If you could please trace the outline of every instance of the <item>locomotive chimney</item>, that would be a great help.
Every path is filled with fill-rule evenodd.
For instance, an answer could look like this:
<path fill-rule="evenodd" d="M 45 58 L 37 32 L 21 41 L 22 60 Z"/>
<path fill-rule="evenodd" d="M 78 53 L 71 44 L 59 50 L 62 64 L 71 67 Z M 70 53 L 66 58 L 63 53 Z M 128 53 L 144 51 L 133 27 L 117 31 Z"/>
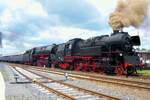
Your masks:
<path fill-rule="evenodd" d="M 123 28 L 124 27 L 120 28 L 120 32 L 123 32 Z"/>
<path fill-rule="evenodd" d="M 123 32 L 123 27 L 122 27 L 119 29 L 113 30 L 113 33 L 116 33 Z"/>
<path fill-rule="evenodd" d="M 113 30 L 113 33 L 119 33 L 119 30 Z"/>

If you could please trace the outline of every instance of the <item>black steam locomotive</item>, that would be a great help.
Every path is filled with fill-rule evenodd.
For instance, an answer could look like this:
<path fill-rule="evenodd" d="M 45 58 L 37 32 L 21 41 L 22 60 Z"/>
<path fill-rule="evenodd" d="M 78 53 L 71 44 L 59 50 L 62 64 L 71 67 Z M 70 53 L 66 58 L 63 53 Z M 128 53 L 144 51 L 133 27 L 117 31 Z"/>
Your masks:
<path fill-rule="evenodd" d="M 114 31 L 110 36 L 108 35 L 104 35 L 91 38 L 85 40 L 78 38 L 73 39 L 68 41 L 68 42 L 60 44 L 55 44 L 47 46 L 38 47 L 28 50 L 23 54 L 19 55 L 7 56 L 1 57 L 0 60 L 3 61 L 15 62 L 34 65 L 43 66 L 45 65 L 51 67 L 55 67 L 63 69 L 81 71 L 87 71 L 102 72 L 122 74 L 131 74 L 135 72 L 137 67 L 141 67 L 140 60 L 138 55 L 135 51 L 133 47 L 134 46 L 139 46 L 140 44 L 140 40 L 139 36 L 131 36 L 126 32 L 118 31 Z"/>

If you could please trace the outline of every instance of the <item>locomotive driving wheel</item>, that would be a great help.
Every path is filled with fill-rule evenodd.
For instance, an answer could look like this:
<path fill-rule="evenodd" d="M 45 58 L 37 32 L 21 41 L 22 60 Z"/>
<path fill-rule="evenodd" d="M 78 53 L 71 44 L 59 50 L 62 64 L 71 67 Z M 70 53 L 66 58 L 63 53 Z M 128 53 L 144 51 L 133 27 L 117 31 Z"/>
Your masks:
<path fill-rule="evenodd" d="M 127 70 L 127 75 L 129 75 L 133 74 L 135 70 L 134 71 L 134 67 L 128 67 Z"/>
<path fill-rule="evenodd" d="M 72 70 L 70 71 L 74 70 L 74 67 L 75 65 L 70 64 L 69 70 Z"/>
<path fill-rule="evenodd" d="M 98 69 L 98 73 L 103 74 L 104 74 L 104 67 L 101 67 Z"/>
<path fill-rule="evenodd" d="M 81 68 L 80 64 L 75 64 L 75 69 L 76 71 L 80 71 L 81 69 Z"/>
<path fill-rule="evenodd" d="M 117 66 L 115 70 L 116 74 L 118 75 L 122 75 L 124 72 L 124 70 L 122 66 Z"/>

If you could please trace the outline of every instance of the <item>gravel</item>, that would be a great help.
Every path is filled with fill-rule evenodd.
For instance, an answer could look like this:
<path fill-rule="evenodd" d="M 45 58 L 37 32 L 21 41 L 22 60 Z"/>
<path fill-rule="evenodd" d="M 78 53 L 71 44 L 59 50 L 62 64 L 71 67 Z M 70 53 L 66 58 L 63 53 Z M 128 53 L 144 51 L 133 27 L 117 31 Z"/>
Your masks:
<path fill-rule="evenodd" d="M 27 76 L 31 76 L 29 77 L 33 79 L 36 78 L 42 78 L 38 76 L 27 71 L 21 68 L 17 67 L 15 68 L 20 71 L 22 73 Z"/>
<path fill-rule="evenodd" d="M 53 79 L 58 80 L 62 80 L 67 83 L 76 85 L 77 86 L 78 86 L 88 89 L 102 93 L 110 95 L 115 97 L 119 97 L 120 99 L 127 100 L 149 100 L 150 96 L 150 91 L 142 89 L 131 88 L 119 86 L 120 85 L 116 85 L 105 83 L 97 83 L 89 81 L 83 80 L 73 79 L 65 80 L 65 77 L 63 76 L 50 73 L 48 73 L 32 70 L 33 71 L 39 74 L 41 74 L 47 76 L 48 76 Z"/>
<path fill-rule="evenodd" d="M 45 91 L 47 90 L 40 90 L 40 87 L 35 85 L 35 84 L 32 83 L 28 80 L 22 77 L 24 76 L 20 75 L 8 66 L 9 65 L 5 63 L 1 63 L 0 61 L 0 70 L 2 73 L 5 81 L 5 85 L 6 89 L 5 90 L 6 100 L 57 100 L 61 98 L 56 98 L 58 97 L 54 94 L 51 94 L 47 92 Z M 14 75 L 17 74 L 18 74 L 18 82 L 17 84 L 14 78 Z M 40 78 L 38 77 L 37 77 L 33 75 L 33 78 Z M 32 75 L 28 73 L 24 71 L 26 74 L 30 75 Z"/>

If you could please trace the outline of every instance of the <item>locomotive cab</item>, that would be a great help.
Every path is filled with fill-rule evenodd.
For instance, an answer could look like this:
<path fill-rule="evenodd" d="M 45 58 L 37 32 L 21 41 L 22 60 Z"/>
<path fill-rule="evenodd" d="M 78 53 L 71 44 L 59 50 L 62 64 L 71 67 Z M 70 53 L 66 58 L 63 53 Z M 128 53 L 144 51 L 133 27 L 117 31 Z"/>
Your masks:
<path fill-rule="evenodd" d="M 73 53 L 77 52 L 75 51 L 79 49 L 78 42 L 84 41 L 83 40 L 79 38 L 75 38 L 75 39 L 70 40 L 66 43 L 65 48 L 65 55 L 67 56 L 71 56 L 75 54 Z"/>
<path fill-rule="evenodd" d="M 56 56 L 58 62 L 63 62 L 64 61 L 65 51 L 65 43 L 61 44 L 60 43 L 57 47 Z"/>

